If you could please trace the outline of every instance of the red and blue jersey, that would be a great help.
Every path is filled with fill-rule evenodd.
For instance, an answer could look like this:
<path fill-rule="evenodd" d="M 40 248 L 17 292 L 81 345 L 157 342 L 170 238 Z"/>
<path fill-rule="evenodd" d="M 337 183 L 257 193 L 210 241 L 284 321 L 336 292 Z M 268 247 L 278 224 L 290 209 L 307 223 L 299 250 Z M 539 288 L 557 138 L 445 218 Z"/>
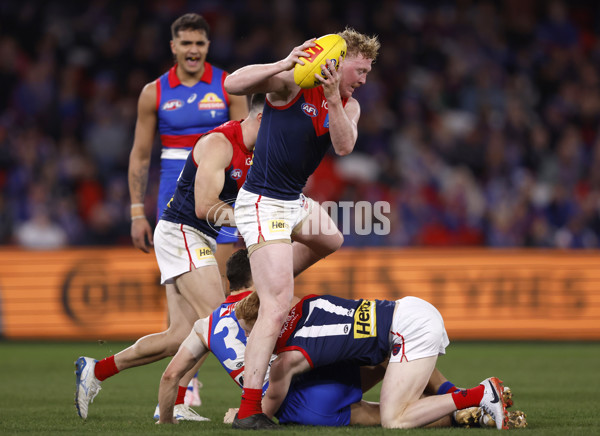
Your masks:
<path fill-rule="evenodd" d="M 250 291 L 235 295 L 231 295 L 209 316 L 209 330 L 206 339 L 208 348 L 216 357 L 232 379 L 241 387 L 243 387 L 244 357 L 247 339 L 243 330 L 235 316 L 234 310 L 236 303 L 252 292 Z M 263 388 L 263 394 L 266 389 L 269 381 L 265 381 Z"/>
<path fill-rule="evenodd" d="M 311 366 L 315 368 L 339 362 L 345 362 L 360 365 L 377 365 L 386 359 L 391 351 L 389 336 L 395 305 L 395 301 L 379 300 L 350 300 L 328 295 L 319 296 L 310 295 L 305 297 L 291 309 L 281 331 L 276 344 L 276 354 L 286 351 L 295 350 L 301 351 Z"/>
<path fill-rule="evenodd" d="M 226 72 L 205 62 L 204 67 L 204 73 L 200 80 L 194 86 L 186 86 L 181 83 L 176 73 L 177 64 L 156 80 L 157 98 L 156 104 L 158 124 L 158 129 L 163 149 L 161 155 L 162 159 L 178 159 L 185 160 L 189 151 L 201 135 L 228 121 L 229 117 L 229 99 L 223 85 L 226 76 Z"/>
<path fill-rule="evenodd" d="M 298 198 L 304 187 L 309 176 L 315 171 L 331 144 L 329 129 L 329 116 L 327 103 L 322 86 L 310 89 L 301 89 L 297 96 L 287 105 L 278 107 L 272 105 L 267 101 L 264 108 L 261 124 L 256 144 L 252 169 L 243 188 L 252 193 L 282 200 L 293 200 Z"/>
<path fill-rule="evenodd" d="M 158 129 L 162 145 L 161 158 L 161 168 L 157 207 L 157 218 L 160 218 L 162 212 L 175 191 L 178 176 L 190 151 L 201 135 L 222 124 L 229 120 L 229 99 L 223 85 L 226 75 L 224 71 L 205 62 L 203 75 L 196 85 L 190 87 L 182 84 L 176 74 L 176 65 L 156 80 L 157 99 L 156 104 Z"/>
<path fill-rule="evenodd" d="M 218 235 L 219 226 L 197 217 L 195 210 L 195 181 L 198 165 L 194 158 L 194 153 L 190 152 L 177 182 L 177 187 L 171 199 L 164 210 L 161 219 L 179 224 L 185 224 L 197 229 L 203 233 L 214 238 Z M 238 192 L 245 180 L 249 169 L 252 164 L 252 152 L 248 151 L 243 141 L 243 136 L 240 121 L 229 121 L 205 134 L 222 133 L 232 145 L 233 153 L 229 166 L 225 170 L 224 186 L 218 198 L 231 205 L 235 200 Z"/>

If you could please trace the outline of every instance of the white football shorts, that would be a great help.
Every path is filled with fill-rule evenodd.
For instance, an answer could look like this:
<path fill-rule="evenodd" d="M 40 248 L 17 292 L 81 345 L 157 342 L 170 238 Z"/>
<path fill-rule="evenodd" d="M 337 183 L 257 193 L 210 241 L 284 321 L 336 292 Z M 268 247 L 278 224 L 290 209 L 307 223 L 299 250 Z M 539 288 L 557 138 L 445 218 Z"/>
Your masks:
<path fill-rule="evenodd" d="M 174 279 L 182 274 L 204 266 L 216 266 L 217 262 L 213 254 L 216 250 L 216 243 L 215 239 L 188 225 L 178 224 L 163 220 L 159 220 L 154 232 L 154 247 L 157 260 L 161 273 L 161 284 L 173 283 Z"/>
<path fill-rule="evenodd" d="M 304 220 L 308 217 L 313 207 L 313 200 L 301 194 L 297 200 L 280 200 L 251 193 L 241 188 L 238 194 L 234 211 L 237 229 L 242 236 L 250 253 L 261 245 L 270 243 L 275 241 L 279 242 L 284 241 L 291 243 L 292 234 L 299 229 Z"/>
<path fill-rule="evenodd" d="M 445 348 L 449 345 L 449 341 L 442 316 L 436 308 L 426 301 L 416 297 L 409 296 L 396 301 L 396 306 L 393 317 L 390 335 L 391 354 L 390 362 L 410 361 L 423 358 L 445 354 Z"/>

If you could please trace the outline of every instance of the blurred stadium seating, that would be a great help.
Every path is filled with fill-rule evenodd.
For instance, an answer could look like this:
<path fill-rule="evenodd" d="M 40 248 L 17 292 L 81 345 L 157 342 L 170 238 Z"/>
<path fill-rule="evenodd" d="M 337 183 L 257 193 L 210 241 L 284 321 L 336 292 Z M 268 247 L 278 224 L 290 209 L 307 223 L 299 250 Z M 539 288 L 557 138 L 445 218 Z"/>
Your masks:
<path fill-rule="evenodd" d="M 307 38 L 341 30 L 347 25 L 380 37 L 383 48 L 366 85 L 355 93 L 363 108 L 355 152 L 346 159 L 329 156 L 305 188 L 316 200 L 390 202 L 391 229 L 388 235 L 346 235 L 345 246 L 459 246 L 597 248 L 600 240 L 600 43 L 600 4 L 593 1 L 508 0 L 504 1 L 308 1 L 301 4 L 290 0 L 138 2 L 11 1 L 0 4 L 0 244 L 44 248 L 97 245 L 129 245 L 129 200 L 126 175 L 135 122 L 137 98 L 142 87 L 171 66 L 169 25 L 177 16 L 190 11 L 202 13 L 212 25 L 209 61 L 230 71 L 246 64 L 278 60 Z M 154 159 L 147 201 L 148 215 L 155 209 L 158 160 Z"/>

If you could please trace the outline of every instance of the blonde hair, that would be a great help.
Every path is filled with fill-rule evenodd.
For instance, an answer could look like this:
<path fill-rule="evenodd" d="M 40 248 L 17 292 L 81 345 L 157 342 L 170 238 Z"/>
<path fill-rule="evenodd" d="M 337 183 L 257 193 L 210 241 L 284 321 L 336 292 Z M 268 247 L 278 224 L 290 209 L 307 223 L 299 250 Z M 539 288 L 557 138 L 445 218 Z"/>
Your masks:
<path fill-rule="evenodd" d="M 238 302 L 235 307 L 235 315 L 238 320 L 243 320 L 249 323 L 255 322 L 258 316 L 258 312 L 260 304 L 260 301 L 256 292 L 254 291 Z"/>
<path fill-rule="evenodd" d="M 361 55 L 366 59 L 370 59 L 374 62 L 376 60 L 380 46 L 380 43 L 377 35 L 369 36 L 358 32 L 354 29 L 347 26 L 344 31 L 337 33 L 347 42 L 347 56 L 356 56 Z"/>

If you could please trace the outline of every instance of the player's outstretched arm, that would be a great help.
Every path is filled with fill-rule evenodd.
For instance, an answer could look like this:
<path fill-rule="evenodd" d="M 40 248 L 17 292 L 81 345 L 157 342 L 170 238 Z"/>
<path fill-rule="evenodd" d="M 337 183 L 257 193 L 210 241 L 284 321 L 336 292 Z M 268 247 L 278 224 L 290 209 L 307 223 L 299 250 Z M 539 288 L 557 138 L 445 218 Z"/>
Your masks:
<path fill-rule="evenodd" d="M 193 368 L 196 363 L 209 351 L 208 349 L 194 328 L 193 328 L 189 335 L 180 346 L 177 352 L 165 370 L 161 378 L 158 397 L 160 412 L 160 418 L 157 424 L 172 423 L 178 423 L 173 415 L 173 411 L 175 404 L 179 383 L 182 377 Z"/>
<path fill-rule="evenodd" d="M 264 413 L 271 418 L 273 417 L 283 402 L 288 392 L 291 381 L 294 375 L 310 370 L 310 365 L 302 353 L 295 350 L 284 352 L 278 355 L 277 359 L 274 360 L 270 370 L 269 381 L 269 387 L 262 401 L 262 408 Z"/>

